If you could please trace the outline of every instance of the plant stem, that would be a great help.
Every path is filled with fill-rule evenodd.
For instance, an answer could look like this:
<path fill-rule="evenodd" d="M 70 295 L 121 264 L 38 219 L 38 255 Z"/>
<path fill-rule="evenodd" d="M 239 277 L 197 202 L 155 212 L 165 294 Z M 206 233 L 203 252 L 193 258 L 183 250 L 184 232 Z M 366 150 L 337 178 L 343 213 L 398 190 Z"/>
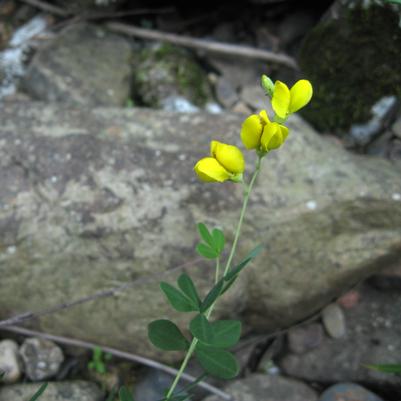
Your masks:
<path fill-rule="evenodd" d="M 169 400 L 173 393 L 188 363 L 190 358 L 195 350 L 196 346 L 198 342 L 198 339 L 194 338 L 193 339 L 185 357 L 175 378 L 166 396 L 166 400 Z M 215 284 L 218 282 L 219 278 L 220 262 L 220 258 L 216 258 L 216 264 L 215 271 L 216 269 L 215 280 Z M 206 315 L 209 318 L 212 311 L 213 304 L 209 309 Z"/>
<path fill-rule="evenodd" d="M 258 157 L 254 173 L 249 184 L 244 191 L 244 199 L 239 219 L 237 226 L 233 243 L 229 257 L 226 264 L 223 276 L 227 273 L 231 265 L 232 260 L 235 253 L 242 225 L 246 210 L 250 194 L 257 177 L 260 171 L 262 157 Z"/>
<path fill-rule="evenodd" d="M 233 243 L 230 253 L 229 257 L 226 264 L 223 276 L 227 273 L 230 267 L 237 245 L 249 198 L 252 189 L 260 170 L 262 157 L 258 157 L 254 173 L 249 184 L 244 191 L 244 198 L 242 207 L 239 219 L 237 226 Z M 187 352 L 187 353 L 175 378 L 166 396 L 166 400 L 168 401 L 172 395 L 188 363 L 190 358 L 195 350 L 196 346 L 199 340 L 194 337 Z M 216 262 L 215 284 L 219 281 L 220 266 L 220 261 L 217 257 Z M 214 308 L 216 300 L 210 307 L 206 314 L 206 317 L 209 318 Z"/>

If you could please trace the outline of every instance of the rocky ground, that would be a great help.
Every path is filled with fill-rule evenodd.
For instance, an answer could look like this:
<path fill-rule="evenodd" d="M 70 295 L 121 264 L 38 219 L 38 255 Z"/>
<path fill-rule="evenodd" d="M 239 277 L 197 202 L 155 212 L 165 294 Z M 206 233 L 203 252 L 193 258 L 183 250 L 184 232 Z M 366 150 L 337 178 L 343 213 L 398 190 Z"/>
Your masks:
<path fill-rule="evenodd" d="M 66 15 L 10 0 L 0 3 L 0 103 L 1 205 L 1 317 L 49 306 L 130 280 L 140 280 L 190 257 L 195 239 L 192 226 L 206 216 L 231 228 L 241 194 L 231 187 L 203 190 L 195 183 L 191 167 L 215 131 L 238 142 L 238 128 L 245 116 L 268 106 L 258 81 L 262 73 L 290 82 L 305 76 L 313 81 L 316 95 L 308 112 L 289 121 L 293 133 L 284 152 L 273 158 L 274 166 L 265 166 L 270 188 L 259 187 L 251 200 L 250 213 L 266 217 L 246 223 L 245 232 L 251 243 L 262 236 L 267 251 L 217 313 L 221 316 L 239 315 L 246 323 L 244 337 L 236 351 L 242 363 L 241 378 L 229 384 L 215 382 L 239 401 L 381 401 L 401 400 L 401 377 L 372 370 L 371 364 L 401 363 L 401 254 L 401 165 L 400 60 L 394 52 L 401 40 L 398 6 L 375 4 L 353 14 L 342 0 L 300 7 L 289 1 L 250 1 L 238 6 L 208 8 L 207 3 L 189 9 L 183 4 L 150 6 L 142 15 L 120 17 L 122 22 L 179 34 L 284 53 L 298 60 L 301 71 L 275 64 L 190 50 L 170 44 L 131 38 L 106 29 L 114 12 L 129 12 L 132 7 L 122 1 L 95 8 L 90 2 L 53 2 Z M 0 400 L 25 399 L 46 379 L 52 382 L 42 399 L 101 401 L 114 385 L 129 384 L 139 401 L 159 400 L 170 379 L 166 374 L 102 355 L 96 365 L 92 353 L 41 339 L 16 336 L 3 331 L 0 346 L 0 370 L 6 371 L 0 391 Z M 51 333 L 89 340 L 157 358 L 164 358 L 146 344 L 146 322 L 168 312 L 160 295 L 146 301 L 146 310 L 139 307 L 158 284 L 139 285 L 135 292 L 102 303 L 102 310 L 86 305 L 51 318 L 41 318 L 36 327 Z M 218 399 L 199 391 L 195 398 Z M 197 278 L 203 287 L 208 284 L 204 273 Z M 160 243 L 160 252 L 147 244 Z M 177 355 L 164 361 L 177 362 Z"/>

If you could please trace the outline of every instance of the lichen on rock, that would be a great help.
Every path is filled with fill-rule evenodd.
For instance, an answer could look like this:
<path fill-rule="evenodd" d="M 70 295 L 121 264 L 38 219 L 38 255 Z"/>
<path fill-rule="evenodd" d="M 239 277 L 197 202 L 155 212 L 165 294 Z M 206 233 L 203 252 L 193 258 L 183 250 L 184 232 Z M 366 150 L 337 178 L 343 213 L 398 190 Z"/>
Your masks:
<path fill-rule="evenodd" d="M 334 6 L 336 9 L 333 16 L 326 18 L 307 35 L 301 48 L 299 56 L 299 63 L 306 77 L 312 81 L 315 93 L 310 106 L 301 112 L 315 127 L 322 131 L 330 130 L 339 133 L 346 132 L 352 123 L 363 123 L 371 119 L 371 107 L 384 96 L 394 95 L 401 98 L 401 59 L 399 53 L 401 46 L 400 10 L 380 2 L 363 2 L 355 0 L 351 1 L 337 1 Z"/>
<path fill-rule="evenodd" d="M 207 78 L 206 73 L 201 67 L 189 51 L 164 43 L 142 49 L 134 69 L 134 77 L 133 92 L 138 102 L 146 106 L 160 108 L 164 99 L 173 96 L 183 96 L 197 106 L 203 106 L 211 97 L 211 90 Z"/>

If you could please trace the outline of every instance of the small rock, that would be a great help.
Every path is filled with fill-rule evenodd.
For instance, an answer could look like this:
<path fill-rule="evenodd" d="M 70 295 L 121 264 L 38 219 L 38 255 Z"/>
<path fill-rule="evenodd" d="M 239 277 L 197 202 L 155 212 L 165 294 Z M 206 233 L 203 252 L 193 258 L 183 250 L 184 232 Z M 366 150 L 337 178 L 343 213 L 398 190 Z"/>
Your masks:
<path fill-rule="evenodd" d="M 228 385 L 225 389 L 226 392 L 233 396 L 234 399 L 238 401 L 293 401 L 316 401 L 317 397 L 316 392 L 302 382 L 276 375 L 272 376 L 261 374 L 254 374 L 246 378 L 238 380 Z M 204 399 L 204 401 L 217 401 L 220 399 L 216 396 L 211 396 Z"/>
<path fill-rule="evenodd" d="M 289 330 L 287 337 L 289 349 L 294 353 L 301 354 L 310 350 L 316 348 L 321 344 L 323 337 L 323 330 L 321 325 L 317 323 L 314 323 L 303 326 L 295 327 Z"/>
<path fill-rule="evenodd" d="M 174 112 L 191 113 L 198 112 L 199 108 L 192 104 L 190 101 L 183 97 L 179 96 L 170 96 L 160 101 L 161 105 L 161 108 L 166 111 Z"/>
<path fill-rule="evenodd" d="M 216 96 L 218 100 L 224 107 L 228 109 L 232 107 L 238 100 L 238 95 L 234 87 L 229 80 L 225 79 L 224 77 L 220 77 L 217 81 L 215 86 Z"/>
<path fill-rule="evenodd" d="M 48 45 L 38 50 L 28 68 L 27 73 L 23 80 L 23 88 L 36 99 L 52 102 L 59 101 L 77 105 L 123 106 L 130 95 L 130 86 L 132 50 L 129 42 L 124 38 L 106 31 L 94 25 L 81 23 L 71 25 L 63 31 Z"/>
<path fill-rule="evenodd" d="M 394 123 L 391 128 L 391 129 L 397 138 L 401 139 L 401 115 Z"/>
<path fill-rule="evenodd" d="M 31 381 L 40 381 L 52 377 L 58 373 L 60 366 L 64 359 L 63 353 L 60 347 L 51 341 L 39 338 L 29 338 L 25 340 L 20 349 L 20 354 L 24 362 L 26 374 Z"/>
<path fill-rule="evenodd" d="M 162 371 L 155 369 L 146 369 L 143 377 L 139 378 L 134 388 L 134 399 L 144 401 L 153 401 L 161 399 L 165 396 L 165 390 L 171 385 L 174 378 L 170 375 Z M 182 388 L 182 384 L 186 385 L 186 382 L 180 381 L 178 386 L 178 390 Z"/>
<path fill-rule="evenodd" d="M 360 292 L 356 290 L 353 290 L 349 291 L 340 297 L 337 301 L 337 303 L 346 309 L 350 309 L 356 306 L 358 303 L 360 299 Z"/>
<path fill-rule="evenodd" d="M 343 312 L 341 308 L 338 304 L 332 303 L 325 308 L 322 312 L 322 320 L 325 328 L 328 334 L 333 338 L 340 338 L 344 336 L 346 332 L 346 326 L 345 317 Z"/>
<path fill-rule="evenodd" d="M 206 112 L 214 114 L 218 114 L 223 112 L 223 109 L 218 103 L 214 102 L 207 102 L 204 108 Z"/>
<path fill-rule="evenodd" d="M 339 383 L 332 386 L 322 393 L 318 401 L 368 401 L 383 401 L 382 399 L 373 393 L 367 390 L 363 387 L 359 385 L 352 383 Z"/>
<path fill-rule="evenodd" d="M 6 383 L 14 383 L 18 381 L 21 375 L 21 366 L 18 353 L 18 345 L 15 341 L 11 340 L 4 340 L 0 342 L 0 372 L 4 373 L 2 381 Z"/>
<path fill-rule="evenodd" d="M 39 401 L 102 401 L 104 396 L 103 392 L 99 388 L 96 384 L 89 382 L 79 381 L 53 382 L 49 383 L 46 389 L 39 399 Z M 0 401 L 21 400 L 29 400 L 40 387 L 40 383 L 24 383 L 7 386 L 0 388 Z"/>

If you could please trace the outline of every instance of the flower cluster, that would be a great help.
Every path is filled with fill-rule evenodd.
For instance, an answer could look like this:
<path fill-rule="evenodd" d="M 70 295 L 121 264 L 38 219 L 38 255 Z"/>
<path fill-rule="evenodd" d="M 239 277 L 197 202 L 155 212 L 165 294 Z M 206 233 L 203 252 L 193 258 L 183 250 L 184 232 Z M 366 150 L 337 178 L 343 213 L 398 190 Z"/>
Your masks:
<path fill-rule="evenodd" d="M 288 136 L 289 130 L 284 124 L 289 115 L 297 111 L 310 102 L 313 93 L 312 84 L 307 80 L 299 80 L 289 89 L 287 85 L 280 81 L 272 82 L 267 76 L 263 75 L 261 81 L 262 86 L 268 96 L 271 97 L 271 103 L 275 114 L 271 122 L 265 109 L 258 114 L 254 114 L 247 117 L 243 123 L 240 135 L 243 143 L 246 149 L 250 150 L 254 149 L 260 158 L 264 156 L 270 151 L 278 148 L 284 143 Z M 245 166 L 244 158 L 240 149 L 234 146 L 215 141 L 211 141 L 211 156 L 203 158 L 197 162 L 194 168 L 195 172 L 202 181 L 211 182 L 222 182 L 229 180 L 236 182 L 241 182 Z"/>

